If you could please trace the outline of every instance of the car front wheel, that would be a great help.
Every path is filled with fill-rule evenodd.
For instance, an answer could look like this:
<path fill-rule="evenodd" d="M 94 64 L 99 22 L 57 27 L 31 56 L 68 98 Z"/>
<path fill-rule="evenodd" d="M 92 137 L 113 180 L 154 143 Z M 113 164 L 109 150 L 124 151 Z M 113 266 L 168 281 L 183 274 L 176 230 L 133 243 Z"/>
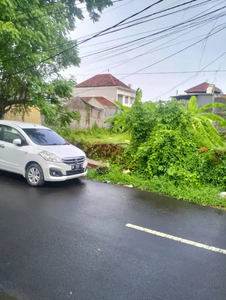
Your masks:
<path fill-rule="evenodd" d="M 26 179 L 29 185 L 36 187 L 39 186 L 43 186 L 45 182 L 44 179 L 44 175 L 42 169 L 38 164 L 34 163 L 33 163 L 29 165 L 26 170 Z"/>

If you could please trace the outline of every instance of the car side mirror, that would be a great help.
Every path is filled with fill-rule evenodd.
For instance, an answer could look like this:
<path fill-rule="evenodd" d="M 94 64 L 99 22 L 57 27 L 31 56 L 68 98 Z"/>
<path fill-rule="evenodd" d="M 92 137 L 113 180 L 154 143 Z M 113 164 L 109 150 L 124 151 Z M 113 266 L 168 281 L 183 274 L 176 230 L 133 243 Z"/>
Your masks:
<path fill-rule="evenodd" d="M 22 144 L 22 143 L 21 139 L 14 139 L 13 142 L 13 144 L 17 146 L 21 146 Z"/>

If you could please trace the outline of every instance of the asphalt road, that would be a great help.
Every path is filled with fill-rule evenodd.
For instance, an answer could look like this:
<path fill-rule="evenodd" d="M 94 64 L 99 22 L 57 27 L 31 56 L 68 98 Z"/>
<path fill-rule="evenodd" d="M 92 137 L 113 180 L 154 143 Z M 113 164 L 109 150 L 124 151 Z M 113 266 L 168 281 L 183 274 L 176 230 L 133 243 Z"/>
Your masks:
<path fill-rule="evenodd" d="M 226 300 L 226 255 L 196 247 L 125 227 L 129 223 L 197 242 L 220 248 L 226 249 L 226 212 L 176 200 L 147 192 L 84 180 L 79 180 L 57 184 L 50 184 L 43 188 L 33 188 L 28 186 L 24 180 L 19 177 L 0 173 L 0 300 L 10 299 L 31 300 L 62 300 L 66 299 L 91 300 L 199 300 Z"/>

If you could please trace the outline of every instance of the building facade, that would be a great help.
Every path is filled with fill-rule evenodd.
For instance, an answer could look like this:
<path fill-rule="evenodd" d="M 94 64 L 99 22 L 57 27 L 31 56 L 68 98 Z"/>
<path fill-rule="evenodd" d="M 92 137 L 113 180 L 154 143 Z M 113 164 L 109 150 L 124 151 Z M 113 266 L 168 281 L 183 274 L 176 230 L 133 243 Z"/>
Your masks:
<path fill-rule="evenodd" d="M 181 94 L 173 96 L 171 96 L 171 98 L 175 98 L 179 101 L 186 105 L 186 104 L 190 99 L 193 95 L 194 97 L 195 95 L 198 106 L 201 107 L 207 104 L 210 104 L 214 102 L 215 97 L 217 97 L 224 93 L 218 88 L 213 85 L 206 82 L 205 82 L 201 84 L 200 84 L 185 91 L 185 94 Z"/>
<path fill-rule="evenodd" d="M 99 97 L 103 97 L 110 101 L 110 102 L 114 103 L 115 100 L 119 102 L 125 106 L 131 107 L 133 103 L 136 93 L 130 86 L 125 84 L 110 74 L 101 74 L 93 77 L 79 84 L 74 88 L 73 93 L 73 97 L 92 97 L 94 98 Z"/>

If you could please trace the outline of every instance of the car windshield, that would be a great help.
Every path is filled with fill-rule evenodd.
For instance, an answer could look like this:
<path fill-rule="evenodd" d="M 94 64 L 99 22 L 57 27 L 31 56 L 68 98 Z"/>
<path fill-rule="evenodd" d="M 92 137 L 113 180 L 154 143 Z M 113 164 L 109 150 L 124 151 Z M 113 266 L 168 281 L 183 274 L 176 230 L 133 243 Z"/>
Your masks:
<path fill-rule="evenodd" d="M 42 128 L 25 128 L 23 130 L 34 143 L 38 145 L 43 145 L 47 146 L 56 145 L 68 145 L 68 143 L 60 136 L 55 132 L 50 129 Z"/>

